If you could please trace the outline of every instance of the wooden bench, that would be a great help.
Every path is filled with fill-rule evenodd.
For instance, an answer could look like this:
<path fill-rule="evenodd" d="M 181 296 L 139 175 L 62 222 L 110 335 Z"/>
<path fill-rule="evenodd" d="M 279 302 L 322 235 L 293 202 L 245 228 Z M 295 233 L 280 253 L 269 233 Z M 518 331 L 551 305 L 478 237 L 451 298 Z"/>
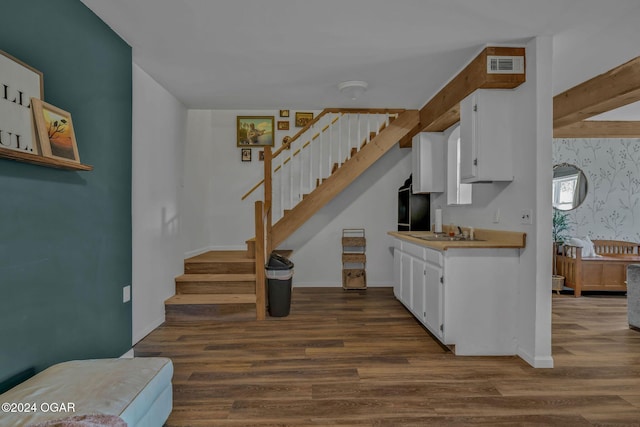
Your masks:
<path fill-rule="evenodd" d="M 582 257 L 582 247 L 567 245 L 558 246 L 554 245 L 555 261 L 557 274 L 565 277 L 565 286 L 573 289 L 575 298 L 581 296 L 582 291 L 627 291 L 626 274 L 628 265 L 640 263 L 640 244 L 636 243 L 613 240 L 593 240 L 595 251 L 601 257 Z"/>

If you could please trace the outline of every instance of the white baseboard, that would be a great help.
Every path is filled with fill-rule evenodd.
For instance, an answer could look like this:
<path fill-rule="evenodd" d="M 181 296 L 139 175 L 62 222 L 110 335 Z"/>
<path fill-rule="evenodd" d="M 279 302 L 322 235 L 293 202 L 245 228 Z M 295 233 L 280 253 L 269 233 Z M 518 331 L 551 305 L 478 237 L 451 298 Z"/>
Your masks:
<path fill-rule="evenodd" d="M 227 246 L 210 246 L 194 250 L 184 252 L 184 257 L 187 258 L 193 257 L 209 251 L 224 251 L 241 250 L 245 250 L 247 249 L 246 245 L 231 245 Z"/>
<path fill-rule="evenodd" d="M 151 322 L 144 328 L 140 331 L 136 332 L 132 335 L 132 345 L 134 345 L 140 341 L 144 338 L 150 333 L 163 323 L 164 323 L 165 319 L 164 315 Z"/>
<path fill-rule="evenodd" d="M 301 282 L 295 281 L 295 277 L 292 286 L 301 288 L 308 287 L 331 288 L 341 288 L 343 283 L 327 283 L 326 281 L 320 282 Z M 367 283 L 367 287 L 387 287 L 391 288 L 394 286 L 387 283 Z"/>
<path fill-rule="evenodd" d="M 134 358 L 134 352 L 133 348 L 127 351 L 127 352 L 120 356 L 120 358 Z"/>
<path fill-rule="evenodd" d="M 518 346 L 517 355 L 530 365 L 535 368 L 554 368 L 554 362 L 552 356 L 541 356 L 537 357 L 533 356 L 522 348 Z"/>

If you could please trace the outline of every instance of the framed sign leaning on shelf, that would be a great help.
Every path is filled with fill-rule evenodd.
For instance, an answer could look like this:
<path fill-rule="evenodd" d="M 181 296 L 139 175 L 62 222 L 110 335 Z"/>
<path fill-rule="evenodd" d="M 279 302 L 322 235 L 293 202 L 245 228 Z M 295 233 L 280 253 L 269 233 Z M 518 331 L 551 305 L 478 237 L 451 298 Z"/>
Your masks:
<path fill-rule="evenodd" d="M 59 158 L 80 163 L 79 155 L 74 131 L 70 113 L 52 105 L 35 98 L 31 98 L 31 106 L 33 113 L 36 134 L 39 147 L 43 156 L 48 157 Z"/>
<path fill-rule="evenodd" d="M 8 54 L 0 50 L 0 147 L 26 152 L 33 154 L 39 154 L 35 142 L 35 136 L 33 132 L 30 107 L 30 98 L 43 99 L 43 73 L 39 71 Z"/>

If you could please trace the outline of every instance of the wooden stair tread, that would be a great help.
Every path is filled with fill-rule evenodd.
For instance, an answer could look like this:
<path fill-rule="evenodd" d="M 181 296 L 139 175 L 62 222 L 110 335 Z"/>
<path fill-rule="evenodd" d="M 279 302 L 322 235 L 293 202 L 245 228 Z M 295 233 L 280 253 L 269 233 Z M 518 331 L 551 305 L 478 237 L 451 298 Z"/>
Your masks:
<path fill-rule="evenodd" d="M 189 258 L 185 259 L 185 263 L 204 262 L 212 262 L 218 261 L 222 258 L 225 262 L 229 262 L 231 260 L 237 260 L 237 262 L 253 262 L 253 260 L 247 256 L 247 251 L 241 250 L 235 251 L 211 251 Z"/>
<path fill-rule="evenodd" d="M 225 282 L 236 281 L 240 282 L 251 281 L 255 281 L 257 275 L 248 273 L 236 274 L 231 273 L 227 274 L 199 273 L 187 273 L 189 274 L 184 274 L 175 278 L 176 281 L 183 282 L 201 282 L 205 281 L 212 282 Z"/>
<path fill-rule="evenodd" d="M 256 294 L 177 294 L 165 301 L 165 305 L 201 305 L 224 304 L 256 304 Z"/>

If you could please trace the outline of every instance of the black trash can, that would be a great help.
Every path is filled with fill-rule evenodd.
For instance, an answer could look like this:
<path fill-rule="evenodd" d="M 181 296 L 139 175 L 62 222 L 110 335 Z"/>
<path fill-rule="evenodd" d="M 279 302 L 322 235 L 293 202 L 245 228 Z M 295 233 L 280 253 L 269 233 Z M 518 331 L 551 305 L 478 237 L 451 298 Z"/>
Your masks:
<path fill-rule="evenodd" d="M 293 270 L 294 264 L 287 258 L 272 251 L 265 269 L 265 273 L 267 281 L 268 295 L 268 307 L 269 315 L 273 317 L 284 317 L 289 315 L 290 311 Z"/>

